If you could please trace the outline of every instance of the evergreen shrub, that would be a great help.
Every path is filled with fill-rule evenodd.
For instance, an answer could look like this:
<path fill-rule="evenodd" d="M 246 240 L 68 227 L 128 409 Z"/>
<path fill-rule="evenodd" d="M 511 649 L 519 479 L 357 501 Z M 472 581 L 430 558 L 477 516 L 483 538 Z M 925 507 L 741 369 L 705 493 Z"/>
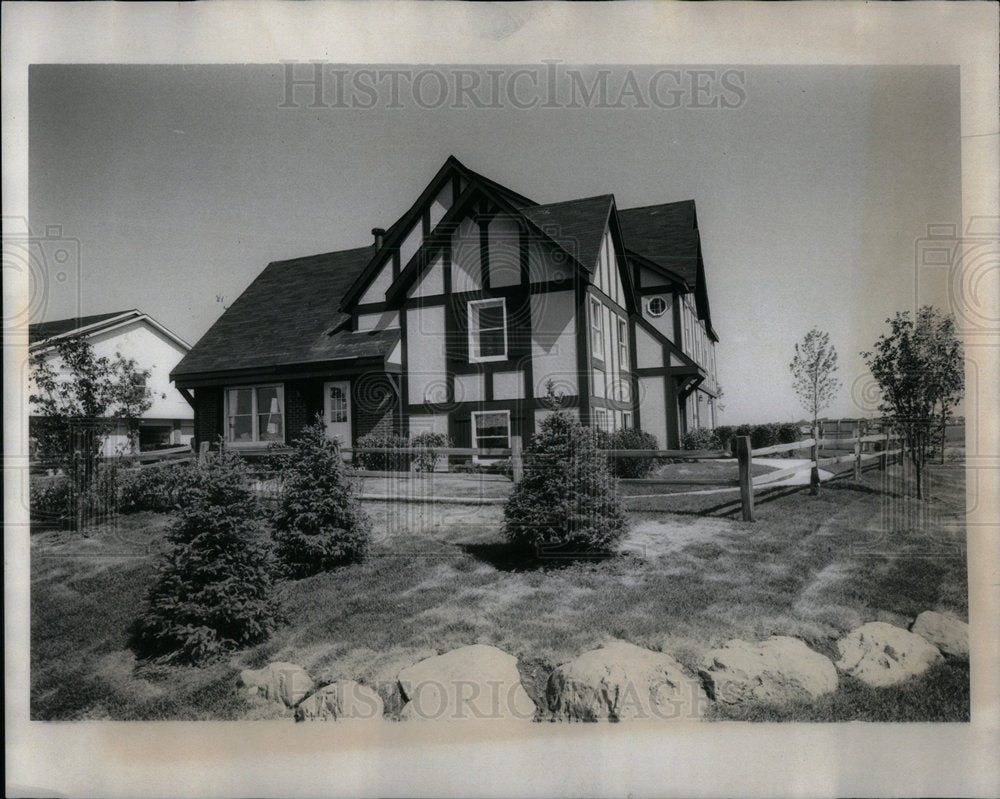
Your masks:
<path fill-rule="evenodd" d="M 295 441 L 283 476 L 284 484 L 274 521 L 275 553 L 289 577 L 298 578 L 325 571 L 362 559 L 369 545 L 371 521 L 357 499 L 338 446 L 326 436 L 322 422 L 304 429 L 300 438 Z"/>
<path fill-rule="evenodd" d="M 192 470 L 176 520 L 167 537 L 171 548 L 163 556 L 143 613 L 132 628 L 131 646 L 140 657 L 154 658 L 162 662 L 200 664 L 222 655 L 228 651 L 257 644 L 268 637 L 276 622 L 273 598 L 273 563 L 270 547 L 260 528 L 261 508 L 256 496 L 249 488 L 244 463 L 234 453 L 223 450 Z"/>

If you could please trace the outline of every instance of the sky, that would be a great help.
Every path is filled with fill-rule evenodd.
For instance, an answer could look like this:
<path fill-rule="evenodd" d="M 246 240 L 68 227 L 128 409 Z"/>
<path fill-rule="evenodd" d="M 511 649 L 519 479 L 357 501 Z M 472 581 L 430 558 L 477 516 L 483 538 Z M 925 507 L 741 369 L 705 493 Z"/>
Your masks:
<path fill-rule="evenodd" d="M 918 263 L 929 225 L 961 224 L 960 99 L 957 67 L 745 66 L 691 67 L 607 67 L 608 96 L 585 101 L 573 86 L 591 89 L 600 76 L 594 68 L 539 64 L 518 78 L 519 65 L 469 68 L 405 68 L 393 94 L 391 81 L 358 75 L 358 67 L 322 66 L 319 86 L 286 87 L 289 74 L 300 80 L 314 75 L 311 64 L 234 66 L 44 65 L 31 67 L 29 87 L 30 227 L 48 258 L 32 274 L 33 322 L 138 307 L 193 344 L 270 261 L 370 244 L 370 228 L 387 227 L 404 212 L 451 153 L 472 169 L 542 203 L 613 192 L 619 209 L 694 198 L 697 205 L 723 397 L 720 424 L 803 419 L 788 371 L 794 345 L 814 326 L 829 332 L 840 357 L 841 391 L 827 415 L 848 417 L 873 413 L 871 381 L 859 355 L 886 329 L 885 318 L 920 301 L 948 308 L 948 268 Z M 477 91 L 459 95 L 456 82 L 479 79 Z M 56 251 L 72 253 L 64 266 L 53 259 Z"/>

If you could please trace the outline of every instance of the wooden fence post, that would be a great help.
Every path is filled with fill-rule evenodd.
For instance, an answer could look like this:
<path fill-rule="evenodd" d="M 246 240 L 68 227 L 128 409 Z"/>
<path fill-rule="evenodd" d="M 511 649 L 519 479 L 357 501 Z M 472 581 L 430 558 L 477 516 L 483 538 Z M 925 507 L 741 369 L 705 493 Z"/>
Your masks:
<path fill-rule="evenodd" d="M 752 459 L 751 440 L 749 436 L 740 436 L 736 438 L 740 488 L 743 520 L 750 522 L 754 521 L 754 492 L 752 478 Z"/>
<path fill-rule="evenodd" d="M 861 436 L 860 425 L 856 425 L 855 430 L 854 455 L 854 481 L 860 481 L 862 474 L 862 445 L 860 439 Z"/>
<path fill-rule="evenodd" d="M 523 477 L 522 437 L 518 435 L 512 435 L 510 440 L 511 446 L 511 457 L 512 479 L 515 484 L 519 483 Z"/>
<path fill-rule="evenodd" d="M 811 449 L 811 457 L 812 463 L 810 473 L 810 495 L 818 495 L 820 481 L 819 476 L 819 471 L 817 462 L 819 458 L 819 443 L 822 427 L 821 425 L 812 427 L 813 445 Z"/>
<path fill-rule="evenodd" d="M 890 436 L 887 431 L 884 435 L 885 437 L 883 445 L 882 453 L 879 458 L 879 471 L 886 471 L 888 458 L 887 454 L 890 444 Z"/>

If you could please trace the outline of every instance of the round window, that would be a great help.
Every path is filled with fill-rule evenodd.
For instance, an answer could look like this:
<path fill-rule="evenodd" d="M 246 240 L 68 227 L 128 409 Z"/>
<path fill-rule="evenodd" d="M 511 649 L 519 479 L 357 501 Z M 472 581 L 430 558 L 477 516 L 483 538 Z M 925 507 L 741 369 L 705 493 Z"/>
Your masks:
<path fill-rule="evenodd" d="M 647 301 L 647 309 L 650 315 L 654 317 L 660 317 L 667 309 L 667 303 L 663 297 L 656 296 Z"/>

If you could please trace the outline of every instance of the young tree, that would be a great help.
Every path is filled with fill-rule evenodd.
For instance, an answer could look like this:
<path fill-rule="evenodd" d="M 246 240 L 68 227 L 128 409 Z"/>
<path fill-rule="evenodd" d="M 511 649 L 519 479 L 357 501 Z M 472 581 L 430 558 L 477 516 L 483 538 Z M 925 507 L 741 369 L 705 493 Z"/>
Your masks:
<path fill-rule="evenodd" d="M 152 396 L 145 384 L 152 372 L 137 367 L 135 361 L 118 355 L 113 359 L 96 355 L 90 342 L 80 336 L 61 340 L 50 349 L 36 351 L 29 356 L 30 379 L 34 389 L 29 396 L 33 414 L 39 417 L 31 432 L 39 454 L 70 466 L 77 451 L 86 464 L 93 463 L 103 450 L 106 439 L 118 424 L 124 425 L 132 442 L 138 434 L 138 419 L 151 406 Z"/>
<path fill-rule="evenodd" d="M 814 328 L 809 331 L 801 342 L 795 344 L 795 354 L 789 366 L 793 379 L 793 386 L 803 406 L 811 416 L 814 429 L 818 424 L 818 416 L 820 411 L 831 405 L 842 383 L 835 376 L 837 369 L 837 353 L 829 338 L 829 334 Z"/>
<path fill-rule="evenodd" d="M 541 422 L 526 451 L 524 474 L 505 506 L 505 532 L 509 541 L 532 556 L 587 556 L 608 554 L 627 529 L 627 516 L 605 456 L 597 448 L 596 432 L 560 408 L 550 386 L 550 400 L 555 410 Z"/>
<path fill-rule="evenodd" d="M 291 577 L 298 578 L 335 568 L 361 559 L 367 551 L 371 528 L 370 519 L 356 498 L 338 446 L 327 437 L 321 421 L 304 430 L 300 438 L 294 442 L 294 452 L 287 460 L 284 488 L 275 520 L 274 537 L 277 555 Z"/>
<path fill-rule="evenodd" d="M 890 423 L 901 435 L 915 471 L 917 499 L 923 499 L 923 468 L 928 450 L 935 442 L 935 436 L 938 431 L 942 432 L 952 409 L 964 394 L 963 354 L 961 342 L 957 339 L 953 318 L 925 305 L 917 313 L 914 321 L 907 312 L 898 312 L 894 318 L 886 320 L 891 330 L 876 341 L 874 351 L 861 353 L 881 390 L 880 409 Z"/>
<path fill-rule="evenodd" d="M 140 657 L 156 658 L 166 662 L 199 664 L 232 650 L 265 641 L 275 625 L 273 594 L 273 558 L 259 520 L 263 517 L 258 498 L 249 486 L 244 464 L 236 454 L 223 450 L 192 471 L 189 482 L 183 487 L 177 520 L 168 534 L 171 549 L 162 557 L 156 580 L 149 593 L 146 609 L 132 628 L 131 646 Z"/>
<path fill-rule="evenodd" d="M 29 362 L 32 390 L 29 395 L 33 417 L 30 431 L 37 455 L 61 467 L 68 480 L 67 507 L 78 531 L 85 526 L 84 520 L 90 511 L 107 512 L 113 503 L 113 473 L 98 468 L 107 438 L 119 424 L 125 427 L 131 448 L 137 441 L 140 416 L 151 406 L 152 398 L 146 384 L 151 371 L 139 369 L 134 361 L 117 354 L 114 359 L 96 355 L 91 344 L 81 336 L 59 340 L 53 347 L 30 353 Z"/>

